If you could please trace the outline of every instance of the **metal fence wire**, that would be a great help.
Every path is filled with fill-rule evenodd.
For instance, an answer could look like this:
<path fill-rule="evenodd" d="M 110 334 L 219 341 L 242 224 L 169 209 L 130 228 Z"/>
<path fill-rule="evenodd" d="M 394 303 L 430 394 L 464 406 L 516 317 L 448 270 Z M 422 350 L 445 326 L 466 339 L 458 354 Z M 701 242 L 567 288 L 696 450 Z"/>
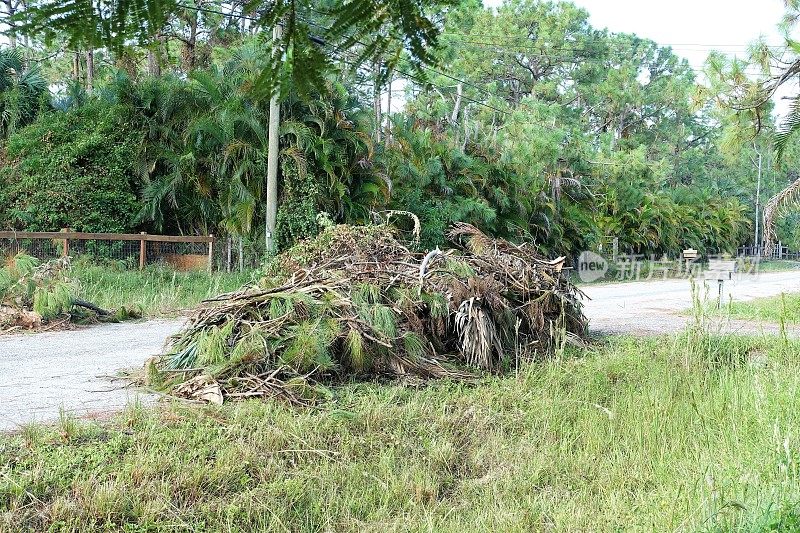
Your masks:
<path fill-rule="evenodd" d="M 788 246 L 785 246 L 780 242 L 772 247 L 772 252 L 769 258 L 773 259 L 800 260 L 800 252 L 791 250 Z M 759 257 L 766 258 L 767 254 L 766 255 L 764 246 L 746 246 L 738 248 L 738 255 L 750 257 Z"/>
<path fill-rule="evenodd" d="M 96 262 L 112 262 L 121 263 L 129 268 L 143 267 L 152 264 L 161 264 L 170 266 L 180 270 L 197 270 L 210 268 L 209 259 L 212 255 L 214 244 L 213 236 L 170 236 L 139 234 L 96 234 L 72 232 L 0 232 L 0 256 L 12 256 L 22 252 L 44 261 L 68 255 L 74 258 L 87 257 Z"/>
<path fill-rule="evenodd" d="M 213 248 L 213 262 L 215 270 L 231 272 L 236 271 L 243 271 L 261 268 L 267 255 L 265 251 L 266 247 L 263 239 L 242 240 L 232 237 L 221 238 L 216 241 Z"/>
<path fill-rule="evenodd" d="M 189 270 L 200 269 L 208 267 L 209 255 L 209 244 L 196 242 L 154 242 L 148 241 L 146 244 L 146 264 L 152 264 L 157 263 L 172 266 L 182 270 Z"/>
<path fill-rule="evenodd" d="M 104 260 L 113 261 L 119 261 L 128 263 L 132 266 L 138 265 L 139 250 L 140 246 L 138 242 L 132 241 L 92 240 L 69 241 L 68 248 L 68 254 L 73 257 L 87 256 L 92 259 L 100 261 Z M 60 247 L 63 248 L 63 242 Z"/>
<path fill-rule="evenodd" d="M 21 253 L 34 257 L 44 261 L 62 256 L 63 242 L 40 239 L 0 239 L 0 254 L 4 257 L 11 257 Z"/>

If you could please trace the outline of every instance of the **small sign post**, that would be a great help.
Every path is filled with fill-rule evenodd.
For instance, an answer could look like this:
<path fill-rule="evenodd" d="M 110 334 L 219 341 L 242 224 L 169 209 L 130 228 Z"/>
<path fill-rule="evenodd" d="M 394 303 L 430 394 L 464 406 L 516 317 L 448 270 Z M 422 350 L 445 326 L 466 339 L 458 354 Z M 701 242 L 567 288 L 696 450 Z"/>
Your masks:
<path fill-rule="evenodd" d="M 690 272 L 690 266 L 691 262 L 697 259 L 699 255 L 697 250 L 690 248 L 684 250 L 682 254 L 685 261 L 686 270 L 687 276 Z"/>
<path fill-rule="evenodd" d="M 711 278 L 715 277 L 718 283 L 718 297 L 717 308 L 720 309 L 722 301 L 725 280 L 731 280 L 733 274 L 737 269 L 737 262 L 734 260 L 727 260 L 713 259 L 709 261 L 709 266 L 707 274 L 707 278 Z"/>

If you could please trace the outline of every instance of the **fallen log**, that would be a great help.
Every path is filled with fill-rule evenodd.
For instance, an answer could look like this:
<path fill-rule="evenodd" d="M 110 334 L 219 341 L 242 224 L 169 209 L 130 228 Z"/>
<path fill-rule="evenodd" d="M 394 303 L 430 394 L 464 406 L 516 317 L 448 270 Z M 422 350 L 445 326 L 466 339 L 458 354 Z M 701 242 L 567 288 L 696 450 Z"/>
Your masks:
<path fill-rule="evenodd" d="M 95 312 L 101 316 L 110 316 L 111 312 L 107 310 L 101 308 L 94 304 L 77 298 L 73 298 L 71 302 L 73 306 L 81 307 Z"/>

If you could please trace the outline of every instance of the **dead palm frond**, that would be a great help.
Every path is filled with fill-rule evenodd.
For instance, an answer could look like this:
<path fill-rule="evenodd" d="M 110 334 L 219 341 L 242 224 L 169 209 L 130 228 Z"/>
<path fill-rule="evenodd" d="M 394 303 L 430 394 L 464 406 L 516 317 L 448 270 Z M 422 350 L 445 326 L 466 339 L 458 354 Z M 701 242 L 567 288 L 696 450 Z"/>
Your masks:
<path fill-rule="evenodd" d="M 242 397 L 246 374 L 246 389 L 255 395 L 254 376 L 270 375 L 270 383 L 262 389 L 274 392 L 280 383 L 307 384 L 300 389 L 311 393 L 316 382 L 374 375 L 405 376 L 417 379 L 443 378 L 468 379 L 477 372 L 502 369 L 505 353 L 518 354 L 555 346 L 557 336 L 564 333 L 583 338 L 587 323 L 581 311 L 579 291 L 561 274 L 564 258 L 547 262 L 530 248 L 487 236 L 471 225 L 458 224 L 449 235 L 458 248 L 441 252 L 445 259 L 424 265 L 430 254 L 411 252 L 390 226 L 329 226 L 315 239 L 301 243 L 275 258 L 265 269 L 266 276 L 260 283 L 209 300 L 194 313 L 187 326 L 171 340 L 170 349 L 160 365 L 184 381 L 203 374 L 215 377 L 224 397 Z M 207 391 L 210 383 L 204 378 L 201 387 L 179 388 L 176 392 Z M 281 397 L 297 399 L 302 396 L 296 390 Z"/>
<path fill-rule="evenodd" d="M 770 199 L 765 205 L 763 223 L 764 254 L 768 257 L 772 255 L 777 237 L 776 232 L 776 226 L 777 218 L 781 211 L 787 207 L 797 204 L 800 199 L 800 178 L 798 178 Z"/>
<path fill-rule="evenodd" d="M 467 364 L 486 370 L 491 370 L 502 358 L 503 352 L 494 322 L 489 313 L 483 307 L 478 299 L 474 297 L 462 302 L 455 314 L 454 320 L 460 344 L 460 351 L 463 355 Z"/>

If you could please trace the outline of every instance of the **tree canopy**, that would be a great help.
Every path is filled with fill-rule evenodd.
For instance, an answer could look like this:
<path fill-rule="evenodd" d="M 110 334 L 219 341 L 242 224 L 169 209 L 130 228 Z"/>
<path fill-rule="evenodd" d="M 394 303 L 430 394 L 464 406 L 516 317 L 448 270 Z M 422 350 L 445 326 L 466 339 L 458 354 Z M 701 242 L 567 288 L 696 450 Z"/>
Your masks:
<path fill-rule="evenodd" d="M 281 88 L 279 244 L 283 247 L 313 235 L 330 222 L 369 222 L 388 210 L 412 211 L 422 222 L 422 246 L 439 244 L 446 225 L 460 220 L 511 240 L 532 240 L 547 253 L 576 255 L 583 250 L 607 250 L 615 238 L 622 254 L 675 255 L 688 246 L 716 254 L 752 242 L 756 208 L 795 179 L 790 164 L 798 158 L 795 146 L 787 142 L 781 167 L 770 149 L 769 132 L 776 128 L 767 109 L 731 112 L 731 105 L 756 85 L 735 84 L 740 63 L 713 54 L 709 61 L 709 82 L 699 79 L 686 60 L 648 38 L 593 28 L 587 12 L 566 1 L 508 0 L 496 9 L 485 9 L 478 0 L 435 2 L 229 2 L 224 0 L 34 3 L 6 18 L 7 33 L 20 37 L 5 55 L 19 57 L 19 66 L 6 67 L 0 83 L 0 104 L 15 110 L 3 131 L 6 148 L 1 181 L 14 186 L 49 179 L 42 167 L 34 164 L 37 138 L 58 139 L 66 151 L 82 148 L 80 157 L 58 163 L 77 176 L 112 166 L 107 147 L 91 144 L 93 125 L 74 128 L 98 112 L 124 142 L 125 182 L 134 196 L 133 213 L 119 214 L 117 227 L 132 230 L 228 235 L 246 242 L 255 255 L 263 251 L 269 93 Z M 34 227 L 21 213 L 54 210 L 64 198 L 45 196 L 31 200 L 6 193 L 0 199 L 0 225 L 17 228 Z M 760 117 L 763 132 L 738 143 L 735 125 Z M 757 195 L 755 159 L 761 154 L 765 178 Z M 799 245 L 797 233 L 788 226 L 779 228 L 783 241 Z M 286 31 L 280 40 L 272 40 L 272 28 L 279 20 Z M 82 229 L 97 228 L 88 220 Z"/>

